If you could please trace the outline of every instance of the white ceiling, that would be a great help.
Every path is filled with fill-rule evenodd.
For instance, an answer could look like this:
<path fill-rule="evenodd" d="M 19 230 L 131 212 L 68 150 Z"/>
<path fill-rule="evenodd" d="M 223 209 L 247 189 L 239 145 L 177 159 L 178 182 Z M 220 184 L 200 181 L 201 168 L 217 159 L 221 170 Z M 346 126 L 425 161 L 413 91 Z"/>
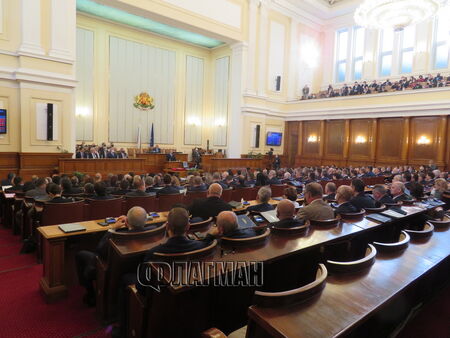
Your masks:
<path fill-rule="evenodd" d="M 284 0 L 301 11 L 304 11 L 317 17 L 323 20 L 327 20 L 331 19 L 354 12 L 356 8 L 363 0 Z"/>

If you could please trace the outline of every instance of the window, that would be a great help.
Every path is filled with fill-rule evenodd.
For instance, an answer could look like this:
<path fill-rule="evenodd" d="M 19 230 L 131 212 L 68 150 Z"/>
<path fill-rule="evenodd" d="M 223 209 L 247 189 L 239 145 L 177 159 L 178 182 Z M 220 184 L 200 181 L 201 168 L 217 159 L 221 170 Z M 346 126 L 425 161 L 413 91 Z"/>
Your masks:
<path fill-rule="evenodd" d="M 391 29 L 386 29 L 381 32 L 380 51 L 380 76 L 390 76 L 392 72 L 393 51 L 394 43 L 394 31 Z"/>
<path fill-rule="evenodd" d="M 388 76 L 406 73 L 411 73 L 413 69 L 413 63 L 415 39 L 415 26 L 410 26 L 401 31 L 394 31 L 392 28 L 381 31 L 380 36 L 379 68 L 379 76 L 383 77 Z"/>
<path fill-rule="evenodd" d="M 336 82 L 344 82 L 346 78 L 347 63 L 348 53 L 348 49 L 349 31 L 346 29 L 338 32 L 337 39 L 337 53 L 336 76 Z"/>
<path fill-rule="evenodd" d="M 433 41 L 433 68 L 438 69 L 447 68 L 449 64 L 450 28 L 450 24 L 448 18 L 450 14 L 450 5 L 441 10 L 435 21 Z"/>
<path fill-rule="evenodd" d="M 405 28 L 401 35 L 401 40 L 400 61 L 400 65 L 401 73 L 411 73 L 413 64 L 414 47 L 415 39 L 415 26 L 410 26 Z"/>
<path fill-rule="evenodd" d="M 361 80 L 362 76 L 363 60 L 364 49 L 365 33 L 364 28 L 360 27 L 356 27 L 353 32 L 354 42 L 353 54 L 352 71 L 353 77 L 352 75 L 353 80 Z"/>

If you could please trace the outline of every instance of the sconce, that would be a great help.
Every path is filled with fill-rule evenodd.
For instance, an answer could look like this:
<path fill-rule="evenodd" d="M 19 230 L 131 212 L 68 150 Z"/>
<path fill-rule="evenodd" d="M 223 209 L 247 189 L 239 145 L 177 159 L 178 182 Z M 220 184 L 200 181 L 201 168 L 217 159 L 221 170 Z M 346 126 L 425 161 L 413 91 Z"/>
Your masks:
<path fill-rule="evenodd" d="M 201 126 L 201 122 L 200 118 L 195 116 L 192 116 L 187 119 L 187 124 L 189 125 L 198 126 L 196 127 Z"/>
<path fill-rule="evenodd" d="M 308 143 L 316 143 L 318 140 L 317 136 L 315 135 L 310 135 L 307 140 Z"/>
<path fill-rule="evenodd" d="M 355 138 L 355 143 L 358 144 L 362 144 L 367 142 L 367 139 L 363 136 L 360 135 Z"/>
<path fill-rule="evenodd" d="M 417 140 L 417 144 L 420 145 L 427 145 L 431 143 L 431 140 L 427 137 L 423 135 Z"/>

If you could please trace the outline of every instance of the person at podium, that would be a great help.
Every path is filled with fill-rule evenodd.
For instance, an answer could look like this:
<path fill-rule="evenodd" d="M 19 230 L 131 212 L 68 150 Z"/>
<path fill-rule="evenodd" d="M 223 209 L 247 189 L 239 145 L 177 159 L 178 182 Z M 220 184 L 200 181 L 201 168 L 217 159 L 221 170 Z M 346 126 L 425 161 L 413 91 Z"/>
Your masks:
<path fill-rule="evenodd" d="M 153 153 L 161 153 L 161 147 L 160 149 L 159 145 L 157 145 L 150 151 Z"/>
<path fill-rule="evenodd" d="M 166 160 L 169 161 L 176 161 L 175 153 L 174 155 L 172 151 L 166 155 Z"/>

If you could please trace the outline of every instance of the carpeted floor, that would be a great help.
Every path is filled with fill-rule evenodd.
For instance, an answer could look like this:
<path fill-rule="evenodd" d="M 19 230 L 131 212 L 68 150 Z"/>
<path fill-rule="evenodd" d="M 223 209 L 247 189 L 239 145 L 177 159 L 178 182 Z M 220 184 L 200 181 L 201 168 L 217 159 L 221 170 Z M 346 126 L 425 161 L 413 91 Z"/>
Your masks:
<path fill-rule="evenodd" d="M 55 337 L 109 337 L 108 328 L 102 328 L 95 317 L 95 309 L 89 308 L 82 303 L 83 290 L 78 287 L 71 288 L 68 298 L 54 304 L 45 304 L 39 290 L 39 280 L 42 275 L 42 264 L 37 264 L 35 254 L 19 254 L 21 246 L 19 236 L 13 236 L 10 229 L 6 229 L 0 226 L 0 316 L 1 320 L 0 331 L 0 337 L 4 338 Z"/>

